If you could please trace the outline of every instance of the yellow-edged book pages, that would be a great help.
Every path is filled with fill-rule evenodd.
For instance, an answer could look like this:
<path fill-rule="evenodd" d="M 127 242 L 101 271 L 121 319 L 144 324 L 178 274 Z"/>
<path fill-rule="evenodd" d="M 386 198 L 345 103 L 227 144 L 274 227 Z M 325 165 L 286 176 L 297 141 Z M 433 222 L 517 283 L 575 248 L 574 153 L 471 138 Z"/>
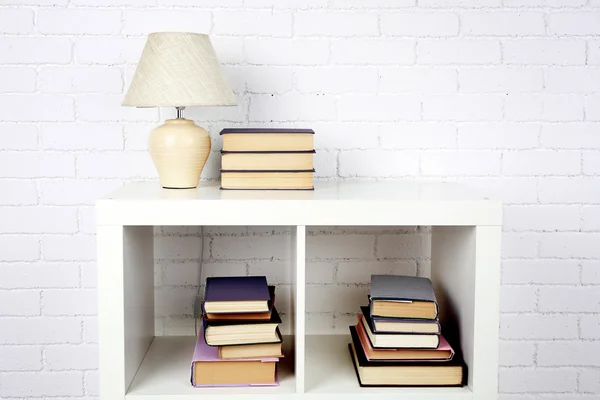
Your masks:
<path fill-rule="evenodd" d="M 284 129 L 262 128 L 232 128 L 223 130 L 220 132 L 223 142 L 223 151 L 309 151 L 314 149 L 314 131 L 310 129 Z"/>
<path fill-rule="evenodd" d="M 258 360 L 254 361 L 237 361 L 207 362 L 197 361 L 193 363 L 193 379 L 196 386 L 231 385 L 242 385 L 246 384 L 255 385 L 266 385 L 276 383 L 276 376 L 275 372 L 276 366 L 276 362 L 264 362 Z"/>
<path fill-rule="evenodd" d="M 401 318 L 409 318 L 436 319 L 438 311 L 436 303 L 423 301 L 409 301 L 405 302 L 381 300 L 372 300 L 372 315 Z"/>
<path fill-rule="evenodd" d="M 353 342 L 348 345 L 357 375 L 361 386 L 463 386 L 466 382 L 466 369 L 462 360 L 455 360 L 443 362 L 421 361 L 417 362 L 367 361 L 361 347 L 357 347 Z"/>
<path fill-rule="evenodd" d="M 258 171 L 269 170 L 279 171 L 294 170 L 311 170 L 314 168 L 313 161 L 315 150 L 310 151 L 271 152 L 232 152 L 222 151 L 221 166 L 223 170 L 244 171 L 249 170 Z"/>
<path fill-rule="evenodd" d="M 222 189 L 238 189 L 289 190 L 313 190 L 313 177 L 314 171 L 304 171 L 294 172 L 290 171 L 282 172 L 232 172 L 223 170 L 221 174 L 221 185 Z"/>
<path fill-rule="evenodd" d="M 282 343 L 268 343 L 264 344 L 235 345 L 231 346 L 219 346 L 219 355 L 221 359 L 257 358 L 276 357 L 278 358 L 283 357 L 282 348 Z"/>

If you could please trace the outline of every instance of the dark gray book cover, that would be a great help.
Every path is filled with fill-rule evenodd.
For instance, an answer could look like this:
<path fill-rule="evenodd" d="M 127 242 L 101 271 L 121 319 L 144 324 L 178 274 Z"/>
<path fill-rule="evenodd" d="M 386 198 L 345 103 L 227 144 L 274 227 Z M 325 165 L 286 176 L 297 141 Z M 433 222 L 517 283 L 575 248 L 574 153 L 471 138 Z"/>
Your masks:
<path fill-rule="evenodd" d="M 266 277 L 264 276 L 241 276 L 239 277 L 210 277 L 206 279 L 205 301 L 209 302 L 214 301 L 253 301 L 270 300 L 270 294 Z"/>
<path fill-rule="evenodd" d="M 300 129 L 278 128 L 226 128 L 221 131 L 219 135 L 230 134 L 256 134 L 254 133 L 263 134 L 314 134 L 314 131 L 311 129 Z"/>
<path fill-rule="evenodd" d="M 223 173 L 267 173 L 265 174 L 274 173 L 314 173 L 316 169 L 300 170 L 227 170 L 221 169 L 220 172 Z"/>
<path fill-rule="evenodd" d="M 251 150 L 253 151 L 231 151 L 221 150 L 221 155 L 242 154 L 316 154 L 316 150 L 280 150 L 260 151 Z"/>
<path fill-rule="evenodd" d="M 371 316 L 369 307 L 361 306 L 360 309 L 372 332 L 378 334 L 434 334 L 438 335 L 441 334 L 441 327 L 438 321 L 433 320 L 429 320 L 409 318 L 379 317 L 381 316 Z M 434 333 L 429 332 L 425 333 L 419 332 L 389 332 L 376 329 L 376 322 L 385 322 L 406 323 L 417 324 L 421 323 L 426 324 L 431 324 L 433 321 L 438 327 L 438 331 Z"/>
<path fill-rule="evenodd" d="M 371 275 L 371 288 L 370 292 L 371 300 L 398 301 L 423 301 L 437 303 L 432 283 L 428 278 L 421 277 L 390 275 Z"/>

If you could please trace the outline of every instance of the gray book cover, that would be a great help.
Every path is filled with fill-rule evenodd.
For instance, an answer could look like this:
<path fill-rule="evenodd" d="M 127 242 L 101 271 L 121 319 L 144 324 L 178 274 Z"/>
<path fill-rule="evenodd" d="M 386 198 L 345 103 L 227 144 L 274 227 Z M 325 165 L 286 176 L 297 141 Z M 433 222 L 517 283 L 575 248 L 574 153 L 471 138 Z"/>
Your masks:
<path fill-rule="evenodd" d="M 371 275 L 371 288 L 370 295 L 372 300 L 399 301 L 424 301 L 437 303 L 432 283 L 429 278 L 408 276 L 386 275 Z"/>

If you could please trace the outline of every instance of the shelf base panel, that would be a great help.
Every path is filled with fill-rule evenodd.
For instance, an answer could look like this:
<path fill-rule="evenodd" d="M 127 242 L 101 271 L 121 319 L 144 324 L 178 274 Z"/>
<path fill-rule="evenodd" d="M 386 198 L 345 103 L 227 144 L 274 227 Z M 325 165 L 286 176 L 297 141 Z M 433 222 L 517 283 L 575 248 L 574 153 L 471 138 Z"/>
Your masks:
<path fill-rule="evenodd" d="M 233 398 L 241 400 L 251 400 L 269 398 L 277 399 L 296 396 L 296 380 L 293 370 L 294 361 L 291 346 L 294 342 L 294 336 L 284 336 L 286 355 L 279 365 L 279 374 L 280 386 L 276 387 L 204 388 L 193 388 L 190 383 L 190 368 L 191 358 L 196 338 L 188 336 L 155 337 L 126 395 L 126 399 L 137 400 L 197 400 Z M 359 399 L 396 400 L 400 398 L 427 400 L 473 400 L 473 394 L 469 387 L 459 388 L 360 388 L 347 347 L 350 339 L 349 335 L 307 335 L 306 340 L 306 369 L 304 398 L 330 400 L 334 394 L 342 395 L 346 399 Z"/>

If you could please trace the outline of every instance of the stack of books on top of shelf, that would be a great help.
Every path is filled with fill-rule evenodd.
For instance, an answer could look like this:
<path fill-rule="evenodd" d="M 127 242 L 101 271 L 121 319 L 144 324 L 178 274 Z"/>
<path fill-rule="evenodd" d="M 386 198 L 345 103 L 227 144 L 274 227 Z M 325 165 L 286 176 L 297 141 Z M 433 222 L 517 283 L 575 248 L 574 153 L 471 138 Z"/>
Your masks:
<path fill-rule="evenodd" d="M 221 131 L 223 141 L 221 179 L 221 189 L 304 190 L 312 190 L 314 173 L 313 156 L 315 152 L 313 143 L 314 131 L 310 129 L 295 129 L 238 128 L 234 129 L 225 129 Z"/>
<path fill-rule="evenodd" d="M 443 336 L 438 318 L 438 306 L 431 281 L 427 278 L 403 276 L 373 275 L 371 279 L 370 303 L 368 307 L 361 307 L 358 324 L 350 327 L 352 342 L 348 346 L 361 386 L 461 386 L 466 384 L 466 367 Z"/>
<path fill-rule="evenodd" d="M 268 286 L 265 276 L 252 276 L 250 277 L 219 277 L 207 278 L 203 308 L 203 324 L 198 336 L 193 358 L 191 382 L 194 387 L 211 386 L 244 386 L 277 385 L 277 364 L 282 355 L 282 337 L 278 327 L 281 320 L 274 306 L 275 286 Z"/>

